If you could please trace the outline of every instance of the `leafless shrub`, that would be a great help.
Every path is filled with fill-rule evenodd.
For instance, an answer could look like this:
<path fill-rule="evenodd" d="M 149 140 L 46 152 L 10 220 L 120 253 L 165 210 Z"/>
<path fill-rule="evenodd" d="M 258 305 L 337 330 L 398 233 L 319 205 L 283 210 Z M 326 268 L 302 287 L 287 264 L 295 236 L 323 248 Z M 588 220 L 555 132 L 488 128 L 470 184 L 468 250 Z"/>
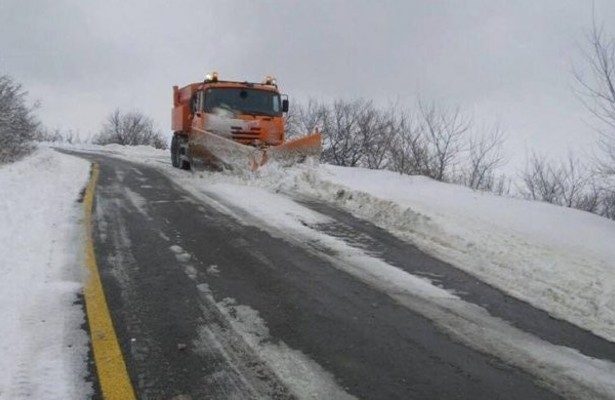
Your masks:
<path fill-rule="evenodd" d="M 363 100 L 357 100 L 350 102 L 342 100 L 336 100 L 332 106 L 326 108 L 327 111 L 323 120 L 323 131 L 325 132 L 322 159 L 326 162 L 336 165 L 353 167 L 360 166 L 362 161 L 365 156 L 367 137 L 366 125 L 369 118 L 371 118 L 370 111 L 374 107 L 371 102 Z"/>
<path fill-rule="evenodd" d="M 393 138 L 390 143 L 390 155 L 391 161 L 388 169 L 404 174 L 413 175 L 429 175 L 429 160 L 430 158 L 428 146 L 420 126 L 415 122 L 417 120 L 405 113 L 401 113 L 396 120 L 396 127 Z"/>
<path fill-rule="evenodd" d="M 548 161 L 546 157 L 532 153 L 522 177 L 524 184 L 522 191 L 525 197 L 567 207 L 574 208 L 596 213 L 600 213 L 603 196 L 602 191 L 592 178 L 591 169 L 571 153 L 565 161 L 557 163 Z"/>
<path fill-rule="evenodd" d="M 154 129 L 154 124 L 152 119 L 137 111 L 124 112 L 117 109 L 109 115 L 104 123 L 101 131 L 94 137 L 93 142 L 100 145 L 111 144 L 116 144 L 133 146 L 140 145 L 146 145 L 161 149 L 167 149 L 167 142 L 161 132 Z"/>
<path fill-rule="evenodd" d="M 594 159 L 594 175 L 599 181 L 594 181 L 592 194 L 583 205 L 584 209 L 594 212 L 611 219 L 615 219 L 615 38 L 607 36 L 603 27 L 597 24 L 594 11 L 591 30 L 587 35 L 587 47 L 583 52 L 589 74 L 585 75 L 577 70 L 575 76 L 580 87 L 579 96 L 584 105 L 594 116 L 599 123 L 597 130 L 599 134 L 598 147 L 598 152 Z"/>
<path fill-rule="evenodd" d="M 602 125 L 597 129 L 600 135 L 599 146 L 601 153 L 597 160 L 601 172 L 610 175 L 615 175 L 615 39 L 606 37 L 603 27 L 599 27 L 594 19 L 591 30 L 587 36 L 588 49 L 583 52 L 589 72 L 588 77 L 576 70 L 575 76 L 580 86 L 581 99 L 586 107 Z"/>
<path fill-rule="evenodd" d="M 488 190 L 493 193 L 502 196 L 511 196 L 512 190 L 511 185 L 512 187 L 512 179 L 508 176 L 504 174 L 501 174 L 495 178 L 494 181 L 493 187 Z"/>
<path fill-rule="evenodd" d="M 63 132 L 62 137 L 64 142 L 70 144 L 78 144 L 82 143 L 82 140 L 80 135 L 78 131 L 70 130 Z"/>
<path fill-rule="evenodd" d="M 391 143 L 391 169 L 401 173 L 424 175 L 437 180 L 460 183 L 475 189 L 495 191 L 498 184 L 501 194 L 508 191 L 505 178 L 496 178 L 496 169 L 505 163 L 502 151 L 504 132 L 496 125 L 486 133 L 472 135 L 473 122 L 471 118 L 461 112 L 459 108 L 448 110 L 436 104 L 418 101 L 418 111 L 413 118 L 404 113 L 397 121 L 398 128 Z"/>
<path fill-rule="evenodd" d="M 598 213 L 599 214 L 607 218 L 615 220 L 615 191 L 611 190 L 607 188 L 602 188 L 600 195 Z"/>
<path fill-rule="evenodd" d="M 312 99 L 305 105 L 294 105 L 286 117 L 287 137 L 291 138 L 308 133 L 318 129 L 322 131 L 324 136 L 323 151 L 323 161 L 336 165 L 349 166 L 360 166 L 375 169 L 386 168 L 390 161 L 391 142 L 398 132 L 400 125 L 396 110 L 390 108 L 383 110 L 376 107 L 371 101 L 361 100 L 348 101 L 344 100 L 337 100 L 330 104 L 326 104 Z"/>
<path fill-rule="evenodd" d="M 23 90 L 21 85 L 6 75 L 0 75 L 0 164 L 5 163 L 12 162 L 29 153 L 32 148 L 31 142 L 35 135 L 39 124 L 33 113 L 33 108 L 26 105 L 26 99 L 27 93 Z"/>
<path fill-rule="evenodd" d="M 35 136 L 35 140 L 41 142 L 67 143 L 70 144 L 78 144 L 83 143 L 79 132 L 70 129 L 65 131 L 58 129 L 51 130 L 43 128 L 38 130 Z"/>
<path fill-rule="evenodd" d="M 305 105 L 299 104 L 295 104 L 290 107 L 289 111 L 286 115 L 285 121 L 286 133 L 286 138 L 292 138 L 305 135 L 313 132 L 317 129 L 322 130 L 323 125 L 328 112 L 327 108 L 323 103 L 319 102 L 314 99 L 310 99 Z"/>
<path fill-rule="evenodd" d="M 36 133 L 33 140 L 40 142 L 63 142 L 63 137 L 62 133 L 59 129 L 51 130 L 44 128 L 40 128 Z"/>
<path fill-rule="evenodd" d="M 521 190 L 525 197 L 533 200 L 537 200 L 555 204 L 559 204 L 561 197 L 559 190 L 559 178 L 558 173 L 548 161 L 545 156 L 532 153 L 524 171 L 522 175 L 523 182 L 525 186 Z"/>
<path fill-rule="evenodd" d="M 371 169 L 383 169 L 387 168 L 391 161 L 391 143 L 401 127 L 400 121 L 404 119 L 403 112 L 396 106 L 387 107 L 385 110 L 378 109 L 370 104 L 365 110 L 359 119 L 359 132 L 363 139 L 364 157 L 362 161 L 362 165 Z"/>
<path fill-rule="evenodd" d="M 487 191 L 499 192 L 501 195 L 505 190 L 505 179 L 496 177 L 496 170 L 505 163 L 505 159 L 502 148 L 505 140 L 505 134 L 499 125 L 496 124 L 487 130 L 475 134 L 467 139 L 467 153 L 465 159 L 465 165 L 462 169 L 461 174 L 461 183 L 473 189 Z"/>
<path fill-rule="evenodd" d="M 383 108 L 376 107 L 371 101 L 361 100 L 348 101 L 338 100 L 329 105 L 311 99 L 305 106 L 295 105 L 287 117 L 287 133 L 290 138 L 320 128 L 324 133 L 323 153 L 322 158 L 324 162 L 344 166 L 359 166 L 374 169 L 387 169 L 405 174 L 420 174 L 439 180 L 459 182 L 480 190 L 495 190 L 498 180 L 495 175 L 495 169 L 504 163 L 501 148 L 505 136 L 497 125 L 486 134 L 471 137 L 472 120 L 458 109 L 447 110 L 434 103 L 418 102 L 418 113 L 411 114 L 394 105 Z M 507 184 L 499 183 L 499 189 L 504 192 Z"/>
<path fill-rule="evenodd" d="M 420 118 L 421 132 L 427 147 L 428 154 L 427 167 L 423 173 L 432 178 L 441 181 L 447 181 L 449 177 L 448 172 L 454 169 L 459 160 L 460 155 L 464 150 L 464 137 L 469 130 L 472 124 L 471 119 L 461 113 L 459 108 L 449 111 L 439 106 L 435 102 L 427 103 L 419 101 L 419 110 L 418 117 Z"/>
<path fill-rule="evenodd" d="M 567 159 L 561 163 L 557 172 L 558 182 L 560 189 L 562 206 L 573 208 L 583 209 L 582 204 L 592 204 L 587 202 L 586 195 L 591 192 L 591 179 L 589 169 L 577 158 L 570 153 Z"/>

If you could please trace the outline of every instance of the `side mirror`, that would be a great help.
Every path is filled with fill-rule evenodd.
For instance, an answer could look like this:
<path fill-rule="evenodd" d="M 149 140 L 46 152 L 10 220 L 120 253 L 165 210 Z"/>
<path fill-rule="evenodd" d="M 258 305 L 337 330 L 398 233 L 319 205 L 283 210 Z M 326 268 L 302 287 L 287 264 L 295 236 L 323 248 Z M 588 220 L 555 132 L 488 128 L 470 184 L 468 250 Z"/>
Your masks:
<path fill-rule="evenodd" d="M 283 99 L 282 102 L 282 110 L 284 113 L 288 112 L 289 108 L 289 100 L 287 99 Z"/>

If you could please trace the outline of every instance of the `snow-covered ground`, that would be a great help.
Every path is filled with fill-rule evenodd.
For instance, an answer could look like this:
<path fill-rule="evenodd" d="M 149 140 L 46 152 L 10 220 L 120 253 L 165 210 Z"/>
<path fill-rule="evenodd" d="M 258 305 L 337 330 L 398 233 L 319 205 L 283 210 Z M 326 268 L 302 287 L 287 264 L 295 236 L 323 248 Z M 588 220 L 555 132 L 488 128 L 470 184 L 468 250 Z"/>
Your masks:
<path fill-rule="evenodd" d="M 461 301 L 455 294 L 436 287 L 424 278 L 413 276 L 344 243 L 310 228 L 315 224 L 326 222 L 327 218 L 292 201 L 292 196 L 306 196 L 333 203 L 354 213 L 491 284 L 556 316 L 588 329 L 615 343 L 615 222 L 583 212 L 536 202 L 499 197 L 420 177 L 405 176 L 385 171 L 306 165 L 284 168 L 271 164 L 254 173 L 186 172 L 171 168 L 168 152 L 145 147 L 111 146 L 78 146 L 78 150 L 103 153 L 156 167 L 197 197 L 249 224 L 257 224 L 282 237 L 336 249 L 336 266 L 388 294 L 401 304 L 425 315 L 460 340 L 483 351 L 491 353 L 544 378 L 553 388 L 566 387 L 572 392 L 586 386 L 609 397 L 615 393 L 615 368 L 612 364 L 586 357 L 573 350 L 553 346 L 492 318 L 481 308 Z M 24 228 L 15 221 L 0 227 L 0 260 L 21 266 L 24 271 L 46 261 L 51 265 L 67 267 L 43 286 L 69 276 L 73 286 L 60 286 L 66 290 L 65 298 L 73 298 L 79 287 L 70 254 L 78 251 L 62 238 L 73 236 L 81 214 L 74 204 L 75 193 L 84 185 L 88 169 L 87 163 L 42 149 L 35 156 L 12 166 L 0 168 L 0 187 L 21 194 L 2 198 L 0 217 L 9 221 L 37 219 L 28 225 L 38 227 L 34 236 L 31 227 Z M 16 274 L 14 283 L 7 286 L 12 291 L 11 309 L 0 308 L 0 312 L 16 321 L 27 319 L 28 312 L 38 316 L 38 307 L 30 305 L 35 272 L 28 275 Z M 63 337 L 76 338 L 80 348 L 85 341 L 78 332 L 80 316 L 65 320 Z M 0 366 L 12 376 L 17 376 L 18 350 L 8 349 L 10 362 L 0 361 Z M 53 243 L 45 242 L 53 222 L 67 230 Z M 27 336 L 15 322 L 7 328 L 0 328 L 0 334 Z M 45 213 L 38 202 L 41 197 L 63 212 Z M 0 379 L 0 398 L 12 386 L 3 375 Z M 16 246 L 5 243 L 24 234 L 23 243 Z M 29 294 L 15 307 L 18 296 L 27 286 Z M 63 303 L 66 316 L 75 314 L 69 303 Z M 46 244 L 49 248 L 38 244 L 39 251 L 31 252 L 33 242 Z M 36 351 L 20 351 L 33 359 Z M 65 363 L 82 374 L 78 364 Z M 4 299 L 6 291 L 2 282 L 0 296 Z M 20 250 L 30 258 L 14 256 Z M 8 267 L 2 266 L 0 273 L 7 275 Z M 45 307 L 53 307 L 53 302 L 47 300 Z M 7 343 L 1 335 L 4 352 Z M 46 266 L 45 273 L 55 270 Z"/>
<path fill-rule="evenodd" d="M 71 399 L 86 398 L 91 391 L 90 385 L 85 382 L 87 371 L 86 359 L 88 338 L 81 326 L 86 320 L 81 306 L 75 304 L 82 289 L 82 278 L 80 257 L 83 253 L 81 223 L 83 209 L 77 201 L 89 175 L 89 163 L 81 159 L 60 154 L 44 147 L 22 161 L 0 167 L 0 399 Z"/>

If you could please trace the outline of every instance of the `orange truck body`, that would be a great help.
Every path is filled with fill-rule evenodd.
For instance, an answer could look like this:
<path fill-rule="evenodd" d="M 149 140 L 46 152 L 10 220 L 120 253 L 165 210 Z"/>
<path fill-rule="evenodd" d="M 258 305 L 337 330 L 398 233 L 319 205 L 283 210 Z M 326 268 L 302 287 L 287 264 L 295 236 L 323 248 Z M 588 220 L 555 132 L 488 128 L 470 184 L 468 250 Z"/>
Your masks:
<path fill-rule="evenodd" d="M 173 165 L 185 169 L 198 162 L 218 168 L 241 164 L 246 160 L 251 169 L 256 169 L 273 156 L 281 155 L 296 158 L 297 156 L 320 155 L 321 147 L 321 136 L 318 132 L 291 142 L 285 141 L 284 114 L 288 108 L 288 99 L 283 99 L 273 78 L 267 77 L 263 83 L 224 81 L 218 80 L 215 73 L 202 82 L 190 84 L 181 88 L 173 86 L 172 128 L 174 135 L 171 148 Z"/>

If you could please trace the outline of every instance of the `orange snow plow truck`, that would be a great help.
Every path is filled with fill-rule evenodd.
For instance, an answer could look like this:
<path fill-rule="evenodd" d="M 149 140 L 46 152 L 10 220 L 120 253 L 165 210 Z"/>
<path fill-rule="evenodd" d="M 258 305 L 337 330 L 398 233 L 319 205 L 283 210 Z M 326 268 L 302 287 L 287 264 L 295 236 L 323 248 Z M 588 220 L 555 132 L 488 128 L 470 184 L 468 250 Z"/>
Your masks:
<path fill-rule="evenodd" d="M 320 157 L 322 136 L 317 130 L 312 134 L 289 141 L 285 141 L 284 115 L 288 110 L 288 97 L 280 94 L 275 79 L 269 76 L 261 83 L 240 82 L 219 80 L 217 72 L 207 75 L 203 82 L 191 84 L 181 88 L 173 86 L 173 98 L 172 123 L 173 137 L 171 147 L 172 166 L 186 170 L 198 165 L 213 169 L 226 169 L 247 168 L 255 170 L 270 160 L 275 160 L 287 165 L 303 161 L 309 156 Z"/>

